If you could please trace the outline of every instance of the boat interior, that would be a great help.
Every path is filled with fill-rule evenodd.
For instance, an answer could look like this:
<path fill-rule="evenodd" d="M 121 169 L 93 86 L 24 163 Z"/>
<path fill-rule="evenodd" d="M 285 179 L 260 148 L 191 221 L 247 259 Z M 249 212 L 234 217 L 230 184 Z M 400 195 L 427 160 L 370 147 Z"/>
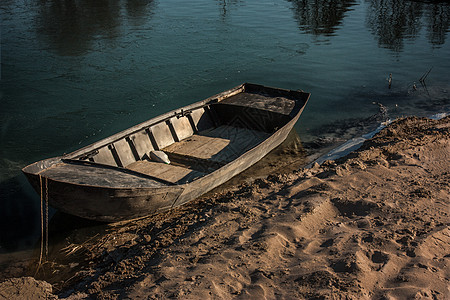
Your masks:
<path fill-rule="evenodd" d="M 77 151 L 65 157 L 66 161 L 77 162 L 95 165 L 104 165 L 127 170 L 136 173 L 143 174 L 151 178 L 170 184 L 182 184 L 187 183 L 214 171 L 232 161 L 260 143 L 291 119 L 290 115 L 296 103 L 294 100 L 283 97 L 274 97 L 258 92 L 246 91 L 235 94 L 219 101 L 208 101 L 204 104 L 188 110 L 181 110 L 153 123 L 147 124 L 127 133 L 93 144 L 94 147 L 86 147 L 84 152 Z M 170 164 L 151 161 L 149 153 L 154 150 L 160 150 L 167 154 L 170 160 Z"/>

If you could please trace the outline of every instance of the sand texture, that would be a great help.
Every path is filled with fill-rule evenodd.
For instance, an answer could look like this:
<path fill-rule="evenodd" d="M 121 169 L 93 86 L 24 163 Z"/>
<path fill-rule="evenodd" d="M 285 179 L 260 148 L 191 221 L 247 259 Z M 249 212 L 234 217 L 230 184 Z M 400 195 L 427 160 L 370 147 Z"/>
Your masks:
<path fill-rule="evenodd" d="M 221 192 L 205 196 L 189 204 L 166 213 L 128 223 L 109 225 L 105 232 L 86 242 L 77 244 L 79 248 L 66 256 L 65 261 L 54 261 L 51 265 L 56 275 L 49 276 L 51 266 L 47 266 L 46 277 L 59 297 L 113 299 L 119 298 L 146 299 L 178 298 L 183 299 L 278 299 L 449 299 L 450 275 L 449 185 L 450 139 L 450 117 L 438 121 L 424 118 L 409 118 L 397 120 L 363 145 L 361 149 L 337 161 L 327 161 L 322 165 L 256 180 Z M 76 266 L 67 268 L 76 261 Z"/>

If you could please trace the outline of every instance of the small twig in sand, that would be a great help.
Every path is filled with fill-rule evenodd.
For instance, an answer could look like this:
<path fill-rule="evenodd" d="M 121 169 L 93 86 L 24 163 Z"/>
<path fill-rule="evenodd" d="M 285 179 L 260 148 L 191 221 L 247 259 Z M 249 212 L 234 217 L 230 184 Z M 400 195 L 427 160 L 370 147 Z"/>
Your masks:
<path fill-rule="evenodd" d="M 427 93 L 429 96 L 429 93 L 425 80 L 426 79 L 428 75 L 431 71 L 433 67 L 431 67 L 419 80 L 419 81 L 424 89 Z"/>
<path fill-rule="evenodd" d="M 68 256 L 76 252 L 82 248 L 84 246 L 80 245 L 70 244 L 70 245 L 66 247 L 61 249 L 60 251 L 65 253 L 66 256 Z"/>
<path fill-rule="evenodd" d="M 99 235 L 98 233 L 96 234 L 87 240 L 83 242 L 84 243 L 78 245 L 74 244 L 70 244 L 67 246 L 61 249 L 60 248 L 60 252 L 64 252 L 66 256 L 68 256 L 74 253 L 83 248 L 90 251 L 91 253 L 91 249 L 90 249 L 85 245 Z"/>

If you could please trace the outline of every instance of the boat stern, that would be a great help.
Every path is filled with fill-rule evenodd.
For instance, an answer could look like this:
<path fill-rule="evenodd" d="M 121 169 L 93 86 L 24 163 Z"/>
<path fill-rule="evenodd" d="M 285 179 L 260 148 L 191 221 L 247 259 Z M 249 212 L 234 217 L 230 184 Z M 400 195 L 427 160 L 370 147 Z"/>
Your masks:
<path fill-rule="evenodd" d="M 56 164 L 61 162 L 61 157 L 54 157 L 48 159 L 42 160 L 31 164 L 23 168 L 22 171 L 25 175 L 32 186 L 36 191 L 36 192 L 40 193 L 40 183 L 39 174 L 45 170 L 46 170 Z"/>

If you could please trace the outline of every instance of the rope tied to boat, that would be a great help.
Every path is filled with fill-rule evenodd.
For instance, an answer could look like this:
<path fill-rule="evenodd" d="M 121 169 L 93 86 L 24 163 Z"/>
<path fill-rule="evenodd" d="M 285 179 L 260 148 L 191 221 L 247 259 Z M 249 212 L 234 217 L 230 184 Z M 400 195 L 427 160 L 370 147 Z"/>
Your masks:
<path fill-rule="evenodd" d="M 45 176 L 43 185 L 43 179 L 41 175 L 39 175 L 40 189 L 40 211 L 41 231 L 40 254 L 38 266 L 36 271 L 36 275 L 39 270 L 41 265 L 47 259 L 48 255 L 48 222 L 49 224 L 48 215 L 48 180 Z M 45 256 L 43 255 L 45 251 Z"/>

